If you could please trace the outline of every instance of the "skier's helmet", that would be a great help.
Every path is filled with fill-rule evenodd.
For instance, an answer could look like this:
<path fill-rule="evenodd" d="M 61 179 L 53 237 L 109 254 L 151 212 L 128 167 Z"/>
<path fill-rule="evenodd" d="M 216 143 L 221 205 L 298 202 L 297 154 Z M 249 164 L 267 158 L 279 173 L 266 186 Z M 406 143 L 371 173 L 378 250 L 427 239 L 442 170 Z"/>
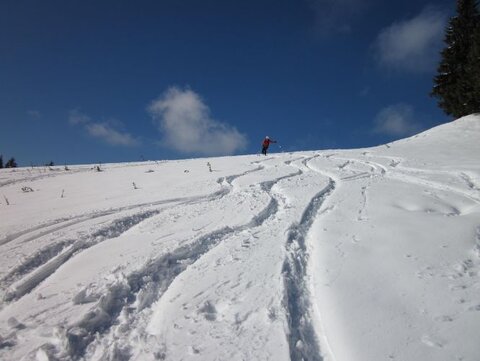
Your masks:
<path fill-rule="evenodd" d="M 270 139 L 269 136 L 266 136 L 265 139 Z"/>

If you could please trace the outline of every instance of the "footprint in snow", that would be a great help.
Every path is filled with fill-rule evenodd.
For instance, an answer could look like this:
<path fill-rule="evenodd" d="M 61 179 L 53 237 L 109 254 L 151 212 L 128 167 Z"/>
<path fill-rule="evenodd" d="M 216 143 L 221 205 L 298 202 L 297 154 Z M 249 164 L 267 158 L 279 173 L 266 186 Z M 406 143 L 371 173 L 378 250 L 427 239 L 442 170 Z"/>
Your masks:
<path fill-rule="evenodd" d="M 276 309 L 275 307 L 272 307 L 268 308 L 268 319 L 272 322 L 276 320 L 278 318 Z"/>
<path fill-rule="evenodd" d="M 477 305 L 469 307 L 468 310 L 471 311 L 480 311 L 480 304 L 477 304 Z"/>
<path fill-rule="evenodd" d="M 198 311 L 199 314 L 203 314 L 206 320 L 211 321 L 215 321 L 217 316 L 217 311 L 215 307 L 210 301 L 206 301 L 204 304 Z"/>
<path fill-rule="evenodd" d="M 430 347 L 439 348 L 443 348 L 444 344 L 443 342 L 433 337 L 428 335 L 424 335 L 421 339 L 422 343 Z"/>
<path fill-rule="evenodd" d="M 241 246 L 245 248 L 249 248 L 251 245 L 251 241 L 249 239 L 245 239 L 244 241 L 243 239 Z"/>
<path fill-rule="evenodd" d="M 192 355 L 196 355 L 200 354 L 200 349 L 197 347 L 193 346 L 189 346 L 189 353 Z"/>
<path fill-rule="evenodd" d="M 476 272 L 471 270 L 474 268 L 474 262 L 470 259 L 466 259 L 468 260 L 465 260 L 461 263 L 454 266 L 454 269 L 460 277 L 464 276 L 466 275 L 471 277 L 476 275 Z"/>
<path fill-rule="evenodd" d="M 9 347 L 13 347 L 17 344 L 16 343 L 12 338 L 16 338 L 16 335 L 14 334 L 10 335 L 9 334 L 9 338 L 3 338 L 0 334 L 0 349 L 6 348 Z"/>
<path fill-rule="evenodd" d="M 26 328 L 26 326 L 22 323 L 18 321 L 15 317 L 10 317 L 7 322 L 11 329 L 12 328 L 17 330 L 21 330 Z"/>
<path fill-rule="evenodd" d="M 430 266 L 426 266 L 428 267 L 425 267 L 421 270 L 416 273 L 417 278 L 422 279 L 430 279 L 434 277 L 434 273 L 431 267 Z"/>
<path fill-rule="evenodd" d="M 443 315 L 441 316 L 435 317 L 434 320 L 438 322 L 453 322 L 454 320 L 455 319 L 451 316 L 447 315 Z"/>

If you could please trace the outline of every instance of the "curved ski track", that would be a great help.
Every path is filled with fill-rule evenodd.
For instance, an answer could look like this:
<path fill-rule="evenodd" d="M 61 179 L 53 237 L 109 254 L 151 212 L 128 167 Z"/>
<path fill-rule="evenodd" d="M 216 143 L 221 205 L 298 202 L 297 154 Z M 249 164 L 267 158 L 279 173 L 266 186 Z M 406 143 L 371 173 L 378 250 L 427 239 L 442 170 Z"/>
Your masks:
<path fill-rule="evenodd" d="M 247 223 L 233 227 L 224 226 L 198 237 L 189 243 L 153 258 L 141 268 L 127 275 L 117 274 L 116 280 L 79 321 L 64 328 L 60 335 L 60 343 L 44 344 L 41 348 L 50 359 L 57 360 L 81 359 L 95 352 L 98 344 L 105 353 L 101 359 L 121 359 L 129 360 L 132 346 L 123 342 L 131 338 L 123 334 L 120 344 L 117 334 L 138 329 L 127 325 L 142 327 L 143 321 L 151 315 L 153 304 L 157 302 L 180 274 L 223 242 L 243 231 L 260 227 L 268 220 L 276 217 L 283 202 L 272 191 L 273 186 L 284 179 L 302 175 L 306 169 L 328 179 L 328 184 L 310 199 L 299 220 L 289 225 L 285 243 L 286 256 L 281 270 L 284 281 L 284 298 L 283 303 L 288 323 L 287 336 L 291 361 L 323 361 L 318 335 L 312 319 L 312 301 L 310 297 L 307 273 L 309 259 L 307 241 L 312 225 L 322 213 L 322 208 L 330 195 L 344 182 L 360 181 L 359 188 L 364 202 L 359 211 L 359 220 L 364 219 L 368 188 L 373 181 L 387 177 L 408 183 L 458 194 L 480 204 L 480 199 L 476 197 L 479 185 L 467 174 L 459 174 L 470 190 L 465 190 L 424 179 L 402 172 L 401 159 L 391 157 L 390 168 L 370 159 L 345 158 L 336 154 L 318 155 L 287 160 L 284 164 L 299 168 L 297 172 L 262 182 L 258 185 L 271 198 L 267 205 Z M 263 165 L 274 157 L 252 162 L 259 166 L 240 174 L 217 179 L 222 189 L 208 195 L 169 199 L 132 205 L 65 219 L 59 219 L 0 239 L 0 246 L 13 242 L 28 242 L 89 220 L 120 214 L 125 211 L 139 209 L 143 211 L 127 216 L 113 219 L 110 224 L 78 240 L 69 238 L 60 240 L 41 249 L 7 274 L 0 282 L 3 289 L 16 285 L 5 297 L 6 301 L 14 302 L 32 290 L 73 256 L 86 249 L 105 240 L 117 237 L 139 223 L 162 212 L 163 208 L 157 207 L 171 204 L 178 207 L 198 202 L 211 202 L 225 197 L 232 191 L 234 179 L 265 169 Z M 310 166 L 310 161 L 318 157 L 334 163 L 333 168 L 341 174 L 337 177 Z M 73 303 L 83 303 L 81 292 Z M 356 163 L 361 165 L 360 170 L 350 168 Z M 294 164 L 300 160 L 305 169 Z"/>
<path fill-rule="evenodd" d="M 283 268 L 285 288 L 285 304 L 289 326 L 289 333 L 288 337 L 290 352 L 290 357 L 292 361 L 300 361 L 304 360 L 319 361 L 323 360 L 319 347 L 319 343 L 313 326 L 310 320 L 311 318 L 310 313 L 311 303 L 309 297 L 308 286 L 306 283 L 306 274 L 308 258 L 306 242 L 307 235 L 319 211 L 325 200 L 335 189 L 335 182 L 331 177 L 327 186 L 318 193 L 315 196 L 309 203 L 304 212 L 299 223 L 291 226 L 289 230 L 286 247 L 287 255 Z"/>
<path fill-rule="evenodd" d="M 162 209 L 154 209 L 152 210 L 144 211 L 128 216 L 115 219 L 107 226 L 99 229 L 88 236 L 84 236 L 79 239 L 62 239 L 42 248 L 24 260 L 0 280 L 0 289 L 5 291 L 4 301 L 9 302 L 17 300 L 32 290 L 52 274 L 69 259 L 80 252 L 108 239 L 115 238 L 147 219 L 159 214 Z M 21 240 L 22 244 L 45 236 L 59 230 L 64 230 L 69 227 L 90 220 L 124 212 L 129 210 L 176 203 L 174 207 L 201 202 L 210 202 L 222 198 L 230 192 L 233 187 L 232 182 L 237 178 L 262 169 L 262 167 L 257 167 L 240 174 L 220 178 L 216 181 L 223 188 L 208 195 L 169 199 L 132 205 L 71 218 L 66 221 L 62 219 L 53 221 L 30 229 L 3 239 L 0 245 L 14 241 L 25 235 L 41 230 L 41 231 Z M 18 280 L 19 283 L 12 289 L 7 289 Z M 32 274 L 25 278 L 21 278 L 30 273 Z M 51 228 L 52 224 L 56 227 Z"/>
<path fill-rule="evenodd" d="M 101 334 L 104 340 L 106 335 L 121 327 L 125 322 L 131 325 L 137 318 L 142 317 L 142 311 L 148 308 L 161 297 L 168 287 L 181 272 L 223 241 L 231 236 L 244 230 L 261 226 L 267 219 L 274 217 L 278 210 L 278 202 L 275 198 L 271 197 L 270 201 L 264 209 L 253 217 L 248 223 L 234 227 L 224 227 L 200 237 L 188 245 L 182 246 L 166 254 L 162 254 L 148 262 L 144 267 L 128 275 L 119 277 L 119 281 L 109 286 L 108 292 L 102 296 L 95 306 L 86 314 L 82 320 L 66 328 L 62 336 L 64 345 L 63 350 L 58 350 L 52 345 L 44 345 L 43 349 L 50 357 L 79 359 L 83 357 L 89 344 Z M 272 187 L 278 182 L 283 179 L 300 175 L 301 171 L 260 183 L 260 188 L 269 194 Z M 223 180 L 233 188 L 233 180 L 249 173 L 263 169 L 262 166 L 241 174 L 227 177 Z M 120 314 L 122 319 L 128 314 L 127 321 L 120 322 Z M 122 349 L 127 350 L 129 345 L 124 345 Z"/>
<path fill-rule="evenodd" d="M 480 198 L 477 197 L 478 191 L 474 183 L 469 176 L 464 173 L 460 173 L 460 174 L 449 171 L 440 170 L 436 171 L 401 166 L 402 160 L 396 157 L 387 157 L 383 156 L 383 158 L 390 159 L 394 166 L 391 162 L 391 170 L 389 170 L 383 165 L 377 162 L 371 161 L 364 161 L 356 159 L 352 161 L 367 164 L 382 169 L 382 174 L 390 178 L 415 185 L 435 189 L 441 191 L 453 193 L 468 199 L 480 205 Z M 463 180 L 467 185 L 470 190 L 466 190 L 456 187 L 447 185 L 436 181 L 424 179 L 407 173 L 408 172 L 414 172 L 435 175 L 439 175 L 444 174 L 453 176 Z"/>
<path fill-rule="evenodd" d="M 66 346 L 66 353 L 59 354 L 52 345 L 45 345 L 41 348 L 49 355 L 54 358 L 58 356 L 76 359 L 81 357 L 89 343 L 93 340 L 97 333 L 107 332 L 123 309 L 130 309 L 134 301 L 138 311 L 150 306 L 162 293 L 180 272 L 231 234 L 248 228 L 257 227 L 277 212 L 278 205 L 276 200 L 272 199 L 262 212 L 253 217 L 250 222 L 242 226 L 233 228 L 225 227 L 199 238 L 191 245 L 180 247 L 176 250 L 151 261 L 140 270 L 126 277 L 123 284 L 116 284 L 111 286 L 108 294 L 101 298 L 96 307 L 86 315 L 82 321 L 66 330 L 65 334 Z M 106 239 L 116 237 L 138 223 L 160 212 L 158 209 L 138 214 L 134 221 L 131 216 L 114 221 L 116 225 L 103 228 L 96 232 L 88 239 L 76 243 L 51 261 L 50 256 L 75 241 L 65 240 L 39 251 L 36 258 L 30 258 L 20 266 L 11 272 L 3 279 L 3 283 L 9 284 L 16 278 L 20 277 L 31 269 L 37 270 L 31 276 L 6 297 L 12 302 L 30 291 L 62 265 L 72 256 L 78 252 Z M 258 167 L 241 174 L 229 176 L 218 180 L 220 184 L 227 183 L 228 187 L 207 196 L 200 196 L 185 199 L 175 206 L 179 206 L 195 202 L 211 201 L 222 198 L 231 191 L 233 180 L 249 173 L 260 170 L 264 167 Z M 91 219 L 134 208 L 145 206 L 141 204 L 108 211 L 98 215 L 83 217 L 79 220 L 69 222 L 67 226 L 81 222 L 85 219 Z M 287 176 L 278 178 L 274 181 L 261 183 L 261 188 L 267 193 L 275 183 L 284 178 L 294 176 L 299 173 L 295 173 Z M 35 239 L 53 232 L 53 230 L 43 231 L 28 238 Z M 61 224 L 63 220 L 52 222 L 44 227 Z M 44 267 L 38 268 L 39 263 L 49 261 Z M 148 203 L 148 205 L 167 203 L 164 201 Z M 28 231 L 37 231 L 43 227 L 36 227 Z M 8 240 L 10 242 L 22 235 L 17 235 Z M 118 299 L 124 299 L 123 303 L 119 304 Z M 117 227 L 120 222 L 124 227 Z M 62 229 L 61 225 L 55 229 Z M 109 320 L 105 321 L 106 314 Z"/>
<path fill-rule="evenodd" d="M 110 359 L 121 350 L 126 359 L 130 357 L 131 347 L 122 341 L 121 345 L 116 343 L 114 335 L 118 329 L 126 329 L 125 325 L 141 324 L 142 314 L 145 319 L 150 313 L 147 309 L 160 299 L 171 283 L 186 269 L 221 243 L 244 230 L 261 227 L 266 220 L 275 217 L 280 203 L 271 192 L 273 186 L 284 179 L 301 175 L 303 172 L 300 168 L 297 172 L 268 181 L 263 182 L 259 185 L 272 198 L 267 206 L 248 223 L 234 228 L 225 227 L 201 237 L 189 245 L 181 247 L 152 261 L 142 269 L 129 275 L 123 280 L 111 288 L 112 295 L 105 296 L 104 300 L 116 300 L 115 294 L 119 292 L 125 296 L 121 305 L 100 301 L 93 314 L 108 314 L 113 318 L 106 324 L 92 325 L 89 317 L 67 330 L 65 337 L 69 346 L 66 351 L 71 357 L 78 357 L 84 354 L 95 333 L 104 332 L 102 347 L 104 347 L 105 339 L 110 339 L 110 355 L 103 354 L 102 358 Z M 285 285 L 285 296 L 284 303 L 289 325 L 288 335 L 291 361 L 309 360 L 316 361 L 321 359 L 318 340 L 309 318 L 310 301 L 306 279 L 306 264 L 308 260 L 305 239 L 312 224 L 325 200 L 335 188 L 335 181 L 330 176 L 328 185 L 313 197 L 304 210 L 299 223 L 294 224 L 289 228 L 286 245 L 287 255 L 282 271 Z M 307 168 L 307 159 L 302 158 L 288 161 L 287 165 L 301 159 Z M 115 322 L 123 312 L 122 322 Z"/>

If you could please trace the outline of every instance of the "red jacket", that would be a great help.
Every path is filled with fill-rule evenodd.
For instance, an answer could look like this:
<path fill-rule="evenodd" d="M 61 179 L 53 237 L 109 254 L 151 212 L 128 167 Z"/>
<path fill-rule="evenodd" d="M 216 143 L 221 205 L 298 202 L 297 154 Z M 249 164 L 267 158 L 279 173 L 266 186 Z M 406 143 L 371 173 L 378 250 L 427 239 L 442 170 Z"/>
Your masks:
<path fill-rule="evenodd" d="M 271 139 L 265 138 L 263 141 L 262 145 L 263 147 L 267 147 L 271 144 L 269 143 L 275 143 L 277 142 Z"/>

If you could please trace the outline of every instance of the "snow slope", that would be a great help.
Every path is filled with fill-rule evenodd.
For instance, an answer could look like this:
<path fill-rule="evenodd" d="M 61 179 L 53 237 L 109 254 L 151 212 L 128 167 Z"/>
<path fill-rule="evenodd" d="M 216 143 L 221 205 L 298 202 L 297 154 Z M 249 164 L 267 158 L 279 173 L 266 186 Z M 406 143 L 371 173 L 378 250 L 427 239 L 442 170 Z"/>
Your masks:
<path fill-rule="evenodd" d="M 69 169 L 20 169 L 0 171 L 0 360 L 321 360 L 344 361 L 401 360 L 479 360 L 480 331 L 480 117 L 470 116 L 394 143 L 368 149 L 303 152 L 172 161 L 104 165 L 99 173 L 91 166 L 76 166 Z"/>

